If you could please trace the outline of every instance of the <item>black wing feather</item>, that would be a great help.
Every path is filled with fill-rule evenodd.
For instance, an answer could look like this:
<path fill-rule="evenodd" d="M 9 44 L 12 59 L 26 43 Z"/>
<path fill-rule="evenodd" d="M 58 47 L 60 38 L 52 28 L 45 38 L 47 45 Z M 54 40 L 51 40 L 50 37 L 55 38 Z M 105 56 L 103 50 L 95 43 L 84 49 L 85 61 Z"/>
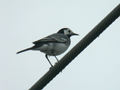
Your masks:
<path fill-rule="evenodd" d="M 35 44 L 40 44 L 53 42 L 60 43 L 65 43 L 66 41 L 63 37 L 62 39 L 60 35 L 53 34 L 53 35 L 48 36 L 42 39 L 38 40 L 32 43 Z"/>

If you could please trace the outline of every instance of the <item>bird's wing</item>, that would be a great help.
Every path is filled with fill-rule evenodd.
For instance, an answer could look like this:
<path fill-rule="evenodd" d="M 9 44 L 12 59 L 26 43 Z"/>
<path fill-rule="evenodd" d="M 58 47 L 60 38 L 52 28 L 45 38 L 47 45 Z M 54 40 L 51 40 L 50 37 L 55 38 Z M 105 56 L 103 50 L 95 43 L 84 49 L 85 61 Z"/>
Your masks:
<path fill-rule="evenodd" d="M 34 44 L 47 43 L 53 42 L 60 43 L 66 43 L 67 40 L 64 38 L 60 36 L 62 35 L 58 35 L 55 34 L 48 36 L 42 39 L 38 40 L 32 43 Z"/>

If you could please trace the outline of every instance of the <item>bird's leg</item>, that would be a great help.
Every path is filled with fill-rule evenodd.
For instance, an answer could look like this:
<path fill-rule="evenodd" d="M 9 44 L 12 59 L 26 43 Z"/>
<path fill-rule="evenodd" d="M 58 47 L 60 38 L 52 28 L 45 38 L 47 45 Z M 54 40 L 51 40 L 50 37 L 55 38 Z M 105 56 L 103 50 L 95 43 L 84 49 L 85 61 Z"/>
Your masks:
<path fill-rule="evenodd" d="M 60 61 L 58 59 L 55 55 L 55 57 L 58 63 Z M 61 70 L 61 72 L 62 72 L 62 71 Z"/>
<path fill-rule="evenodd" d="M 60 61 L 58 59 L 55 55 L 55 57 L 58 63 Z"/>
<path fill-rule="evenodd" d="M 45 56 L 51 66 L 52 68 L 53 66 L 48 58 L 48 57 L 47 53 Z"/>

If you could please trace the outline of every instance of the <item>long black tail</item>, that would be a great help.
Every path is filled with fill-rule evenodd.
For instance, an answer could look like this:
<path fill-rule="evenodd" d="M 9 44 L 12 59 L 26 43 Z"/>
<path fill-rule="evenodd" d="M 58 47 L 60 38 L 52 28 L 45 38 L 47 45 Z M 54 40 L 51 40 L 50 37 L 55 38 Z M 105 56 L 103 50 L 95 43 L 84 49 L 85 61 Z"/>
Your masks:
<path fill-rule="evenodd" d="M 25 49 L 20 51 L 15 54 L 17 54 L 30 50 L 32 50 L 32 47 Z"/>

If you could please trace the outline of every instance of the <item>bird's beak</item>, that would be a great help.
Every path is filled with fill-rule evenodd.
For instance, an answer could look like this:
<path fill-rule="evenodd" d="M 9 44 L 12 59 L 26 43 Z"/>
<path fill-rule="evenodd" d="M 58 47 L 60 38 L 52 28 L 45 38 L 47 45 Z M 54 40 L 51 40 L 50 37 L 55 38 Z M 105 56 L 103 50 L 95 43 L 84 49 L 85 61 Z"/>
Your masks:
<path fill-rule="evenodd" d="M 72 33 L 72 35 L 78 35 L 80 34 Z"/>

